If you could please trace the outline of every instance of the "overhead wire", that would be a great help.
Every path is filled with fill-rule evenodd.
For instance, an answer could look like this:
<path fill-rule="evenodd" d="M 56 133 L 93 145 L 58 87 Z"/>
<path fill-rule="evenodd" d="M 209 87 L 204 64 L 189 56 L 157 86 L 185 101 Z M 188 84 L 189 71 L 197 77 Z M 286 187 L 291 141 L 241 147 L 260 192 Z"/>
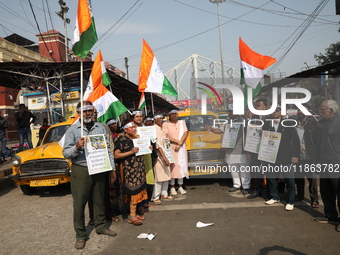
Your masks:
<path fill-rule="evenodd" d="M 44 1 L 45 0 L 41 0 L 42 2 L 43 11 L 46 28 L 46 31 L 50 30 L 48 28 L 48 26 L 47 21 L 45 8 Z"/>
<path fill-rule="evenodd" d="M 19 0 L 20 5 L 26 17 L 27 21 L 26 22 L 31 25 L 32 28 L 37 32 L 38 32 L 36 28 L 31 22 L 27 14 L 25 9 L 22 4 L 22 1 L 24 0 Z"/>
<path fill-rule="evenodd" d="M 54 55 L 53 50 L 51 53 L 49 49 L 50 48 L 48 48 L 45 40 L 43 36 L 42 35 L 39 24 L 36 17 L 33 7 L 31 3 L 31 0 L 28 0 L 33 16 L 38 29 L 39 33 L 40 34 L 44 44 L 46 48 L 46 49 L 50 55 L 52 59 L 56 62 L 55 58 L 52 56 Z"/>
<path fill-rule="evenodd" d="M 164 46 L 153 49 L 154 52 L 160 50 L 167 48 L 180 43 L 191 39 L 206 33 L 211 31 L 219 27 L 218 25 L 216 26 L 201 32 L 188 37 L 178 41 L 165 45 Z M 233 20 L 230 20 L 219 25 L 222 26 L 231 22 L 252 12 L 256 10 L 254 9 L 231 19 Z M 138 54 L 133 55 L 129 57 L 128 58 L 130 59 L 138 57 L 142 54 L 140 53 Z M 259 6 L 261 7 L 266 5 L 271 2 L 269 1 Z M 112 62 L 114 62 L 113 60 Z"/>
<path fill-rule="evenodd" d="M 281 56 L 280 56 L 278 61 L 270 68 L 269 72 L 270 72 L 276 69 L 282 62 L 289 52 L 299 39 L 302 36 L 309 26 L 313 21 L 326 5 L 329 1 L 330 0 L 322 0 L 314 10 L 310 16 L 301 24 L 300 29 L 301 30 L 295 37 Z M 299 28 L 298 27 L 285 41 L 272 55 L 274 55 L 278 50 L 280 48 L 297 32 L 298 32 Z M 303 24 L 307 23 L 306 24 L 306 25 Z"/>
<path fill-rule="evenodd" d="M 304 20 L 303 18 L 300 18 L 287 15 L 286 12 L 285 12 L 274 10 L 263 8 L 258 8 L 259 10 L 277 15 L 291 18 L 295 19 Z M 242 6 L 250 8 L 257 8 L 257 7 L 249 5 L 234 1 L 235 0 L 230 0 L 228 3 L 240 6 Z M 327 23 L 322 22 L 318 21 L 314 21 L 317 23 L 326 24 L 331 24 L 336 25 L 336 22 L 331 21 L 320 18 L 318 18 L 318 19 L 326 21 Z M 304 13 L 294 10 L 296 12 L 295 15 L 302 15 L 309 16 L 309 14 Z M 285 7 L 286 6 L 280 5 L 283 7 Z M 275 4 L 277 3 L 275 2 L 274 2 Z M 272 0 L 271 2 L 273 2 Z M 293 10 L 292 8 L 291 10 Z"/>
<path fill-rule="evenodd" d="M 122 20 L 137 4 L 137 3 L 141 1 L 142 0 L 137 0 L 122 16 L 106 31 L 98 38 L 98 42 L 100 41 L 100 43 L 95 44 L 97 45 L 93 48 L 96 49 L 98 47 L 110 37 L 112 33 L 118 29 L 134 12 L 145 2 L 145 0 L 129 15 L 118 27 L 107 36 L 106 35 Z M 106 37 L 104 40 L 103 38 L 106 36 Z"/>
<path fill-rule="evenodd" d="M 53 31 L 54 29 L 54 25 L 51 14 L 49 5 L 48 0 L 44 0 L 46 1 L 47 10 L 49 11 L 47 11 L 49 16 L 50 21 Z"/>

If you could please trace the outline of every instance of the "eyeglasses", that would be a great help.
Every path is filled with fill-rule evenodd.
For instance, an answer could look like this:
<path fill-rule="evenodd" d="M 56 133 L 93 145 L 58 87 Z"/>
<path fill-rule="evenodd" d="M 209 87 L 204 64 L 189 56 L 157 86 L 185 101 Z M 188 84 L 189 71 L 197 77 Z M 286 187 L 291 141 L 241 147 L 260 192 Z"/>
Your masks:
<path fill-rule="evenodd" d="M 276 108 L 275 111 L 277 112 L 281 111 L 281 108 Z"/>

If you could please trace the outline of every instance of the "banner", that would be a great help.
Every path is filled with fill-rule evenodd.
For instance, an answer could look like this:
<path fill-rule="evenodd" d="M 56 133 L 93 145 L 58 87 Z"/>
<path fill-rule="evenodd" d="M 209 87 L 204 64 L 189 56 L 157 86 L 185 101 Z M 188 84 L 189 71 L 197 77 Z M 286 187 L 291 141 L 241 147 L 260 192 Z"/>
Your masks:
<path fill-rule="evenodd" d="M 109 156 L 108 151 L 106 140 L 104 135 L 102 134 L 99 134 L 95 135 L 91 135 L 86 137 L 85 140 L 85 156 L 86 156 L 89 175 L 91 175 L 108 171 L 111 171 L 112 169 Z"/>

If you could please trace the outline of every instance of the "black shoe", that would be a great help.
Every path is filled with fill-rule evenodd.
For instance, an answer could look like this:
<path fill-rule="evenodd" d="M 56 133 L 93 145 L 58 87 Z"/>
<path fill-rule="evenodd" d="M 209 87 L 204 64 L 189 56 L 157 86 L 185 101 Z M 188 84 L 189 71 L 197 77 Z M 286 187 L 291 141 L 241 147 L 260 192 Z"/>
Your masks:
<path fill-rule="evenodd" d="M 250 194 L 250 190 L 248 189 L 242 189 L 241 193 L 242 191 L 242 194 L 246 195 Z"/>
<path fill-rule="evenodd" d="M 340 225 L 339 223 L 336 227 L 336 231 L 339 232 L 340 232 Z"/>
<path fill-rule="evenodd" d="M 247 197 L 248 199 L 252 199 L 258 197 L 259 197 L 259 192 L 255 191 L 251 192 L 252 193 L 248 196 Z"/>
<path fill-rule="evenodd" d="M 237 188 L 233 187 L 229 189 L 229 192 L 235 192 L 240 190 L 240 188 Z"/>

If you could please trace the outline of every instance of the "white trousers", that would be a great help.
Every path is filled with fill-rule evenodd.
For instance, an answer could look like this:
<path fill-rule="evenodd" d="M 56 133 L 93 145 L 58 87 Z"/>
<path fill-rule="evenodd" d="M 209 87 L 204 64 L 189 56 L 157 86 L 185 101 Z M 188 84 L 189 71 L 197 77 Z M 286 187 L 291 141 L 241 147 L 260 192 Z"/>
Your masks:
<path fill-rule="evenodd" d="M 231 174 L 231 175 L 233 182 L 233 187 L 237 188 L 250 189 L 251 173 L 249 172 L 241 172 L 240 170 L 241 166 L 245 166 L 248 164 L 244 163 L 241 163 L 237 164 L 230 164 Z M 234 170 L 236 171 L 233 171 Z"/>
<path fill-rule="evenodd" d="M 178 178 L 177 181 L 178 185 L 182 185 L 183 183 L 183 178 Z M 173 185 L 171 186 L 175 185 L 175 181 L 176 179 L 175 178 L 171 178 L 170 183 L 170 185 Z"/>
<path fill-rule="evenodd" d="M 168 191 L 169 181 L 165 181 L 163 182 L 155 182 L 152 196 L 151 201 L 154 201 L 155 199 L 159 199 L 160 196 L 168 196 Z"/>

